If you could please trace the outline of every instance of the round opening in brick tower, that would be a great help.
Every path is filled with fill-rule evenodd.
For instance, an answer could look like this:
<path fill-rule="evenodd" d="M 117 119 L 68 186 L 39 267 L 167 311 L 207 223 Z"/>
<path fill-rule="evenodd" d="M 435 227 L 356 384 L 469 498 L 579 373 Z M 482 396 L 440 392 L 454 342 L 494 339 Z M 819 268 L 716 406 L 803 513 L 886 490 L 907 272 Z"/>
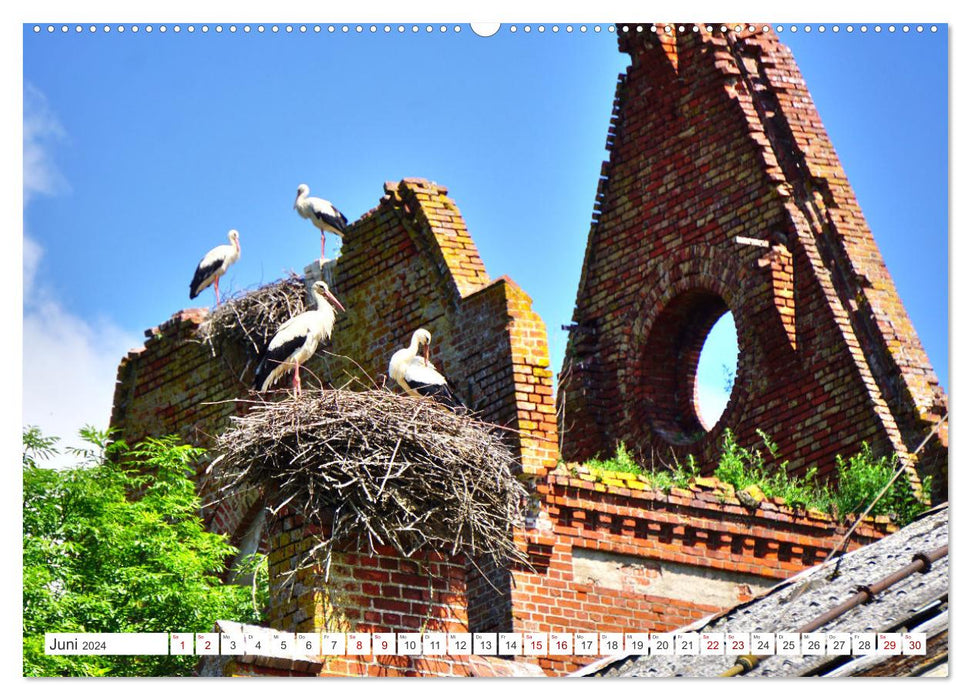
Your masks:
<path fill-rule="evenodd" d="M 738 359 L 738 338 L 733 315 L 729 310 L 715 322 L 703 343 L 694 380 L 694 401 L 696 413 L 703 428 L 710 431 L 718 422 L 727 406 L 734 385 Z"/>
<path fill-rule="evenodd" d="M 635 410 L 638 419 L 649 423 L 655 434 L 671 445 L 688 445 L 701 439 L 716 426 L 730 399 L 738 358 L 738 340 L 733 317 L 724 299 L 717 293 L 708 289 L 696 288 L 682 292 L 670 300 L 651 321 L 638 359 L 640 384 L 637 388 Z"/>
<path fill-rule="evenodd" d="M 272 517 L 300 517 L 320 540 L 306 556 L 329 561 L 331 552 L 340 549 L 362 552 L 390 546 L 407 558 L 423 548 L 501 563 L 526 560 L 513 541 L 512 530 L 522 523 L 528 494 L 516 476 L 521 471 L 498 429 L 425 398 L 402 397 L 387 391 L 312 390 L 274 402 L 259 401 L 216 440 L 218 456 L 211 465 L 225 498 L 258 493 Z"/>

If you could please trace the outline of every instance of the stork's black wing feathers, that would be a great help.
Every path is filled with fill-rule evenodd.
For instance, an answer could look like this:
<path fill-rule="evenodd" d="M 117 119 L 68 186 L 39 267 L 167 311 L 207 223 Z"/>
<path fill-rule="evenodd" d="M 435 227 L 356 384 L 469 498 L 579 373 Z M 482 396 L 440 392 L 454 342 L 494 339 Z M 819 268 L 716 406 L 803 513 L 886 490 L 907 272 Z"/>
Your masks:
<path fill-rule="evenodd" d="M 333 216 L 328 213 L 314 209 L 312 213 L 317 220 L 321 221 L 339 231 L 342 233 L 345 231 L 348 220 L 340 211 L 335 208 L 334 209 L 336 216 Z"/>
<path fill-rule="evenodd" d="M 463 401 L 451 391 L 447 384 L 423 384 L 409 381 L 405 378 L 405 383 L 411 388 L 423 396 L 430 397 L 442 404 L 454 408 L 467 408 Z"/>
<path fill-rule="evenodd" d="M 190 285 L 190 299 L 196 298 L 205 288 L 200 286 L 209 277 L 219 269 L 223 262 L 220 258 L 207 265 L 200 263 L 196 270 Z"/>
<path fill-rule="evenodd" d="M 290 340 L 268 350 L 260 361 L 256 369 L 254 383 L 254 387 L 257 391 L 261 390 L 262 385 L 277 366 L 285 361 L 298 349 L 304 344 L 304 336 L 298 336 Z"/>

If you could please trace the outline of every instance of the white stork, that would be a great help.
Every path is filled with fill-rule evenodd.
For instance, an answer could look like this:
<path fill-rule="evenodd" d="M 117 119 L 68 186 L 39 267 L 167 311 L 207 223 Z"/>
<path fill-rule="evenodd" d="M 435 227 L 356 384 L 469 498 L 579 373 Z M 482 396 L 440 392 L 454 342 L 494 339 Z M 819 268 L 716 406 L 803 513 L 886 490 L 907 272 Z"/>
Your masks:
<path fill-rule="evenodd" d="M 408 394 L 415 397 L 430 396 L 449 406 L 456 407 L 464 407 L 463 403 L 453 394 L 448 386 L 446 378 L 437 371 L 428 359 L 431 334 L 425 329 L 418 329 L 413 333 L 409 347 L 395 351 L 390 360 L 389 374 L 404 390 Z M 424 357 L 418 357 L 419 350 L 424 346 Z"/>
<path fill-rule="evenodd" d="M 321 198 L 308 196 L 310 190 L 307 184 L 299 184 L 294 208 L 302 218 L 310 220 L 321 232 L 321 265 L 324 261 L 325 235 L 328 230 L 342 239 L 347 225 L 347 218 L 330 202 Z"/>
<path fill-rule="evenodd" d="M 212 249 L 202 258 L 195 271 L 190 287 L 190 299 L 194 299 L 204 290 L 215 283 L 216 305 L 219 306 L 219 279 L 233 263 L 237 261 L 240 255 L 239 233 L 234 229 L 228 232 L 229 245 L 221 245 Z"/>
<path fill-rule="evenodd" d="M 255 380 L 255 388 L 260 391 L 265 391 L 290 369 L 294 371 L 293 385 L 295 393 L 299 395 L 301 388 L 299 374 L 300 364 L 307 361 L 315 353 L 319 343 L 329 338 L 332 331 L 336 315 L 334 307 L 344 312 L 344 308 L 332 294 L 324 281 L 318 281 L 313 284 L 311 291 L 316 301 L 316 309 L 303 312 L 292 318 L 282 325 L 271 340 L 264 355 L 256 369 Z"/>

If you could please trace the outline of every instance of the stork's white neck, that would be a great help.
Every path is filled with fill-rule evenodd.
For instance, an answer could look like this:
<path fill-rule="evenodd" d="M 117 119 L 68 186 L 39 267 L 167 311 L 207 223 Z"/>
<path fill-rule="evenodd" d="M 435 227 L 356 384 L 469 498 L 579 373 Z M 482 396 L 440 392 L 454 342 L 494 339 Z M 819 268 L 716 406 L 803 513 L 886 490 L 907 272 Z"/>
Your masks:
<path fill-rule="evenodd" d="M 417 332 L 413 334 L 408 350 L 411 356 L 417 356 L 420 346 L 420 337 Z"/>
<path fill-rule="evenodd" d="M 307 193 L 303 191 L 299 191 L 295 200 L 294 207 L 300 215 L 306 218 L 308 205 L 307 201 L 308 197 Z"/>

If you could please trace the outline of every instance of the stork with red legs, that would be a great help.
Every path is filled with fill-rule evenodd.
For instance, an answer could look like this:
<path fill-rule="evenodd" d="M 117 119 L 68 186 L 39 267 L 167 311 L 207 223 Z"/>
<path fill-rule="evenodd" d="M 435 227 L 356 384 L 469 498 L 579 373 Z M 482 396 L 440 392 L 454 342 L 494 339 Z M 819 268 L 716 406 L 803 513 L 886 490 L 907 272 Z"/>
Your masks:
<path fill-rule="evenodd" d="M 209 251 L 200 262 L 197 267 L 190 285 L 190 299 L 196 298 L 200 293 L 211 285 L 215 284 L 216 306 L 220 304 L 219 293 L 219 279 L 233 263 L 237 261 L 240 255 L 239 233 L 234 229 L 227 232 L 231 244 L 218 246 Z"/>
<path fill-rule="evenodd" d="M 298 187 L 294 208 L 302 218 L 310 220 L 316 228 L 320 229 L 321 237 L 321 266 L 325 260 L 325 236 L 328 231 L 342 238 L 346 228 L 348 220 L 330 201 L 321 198 L 308 196 L 310 191 L 308 185 L 301 183 Z"/>
<path fill-rule="evenodd" d="M 293 370 L 293 387 L 296 395 L 300 395 L 301 389 L 299 373 L 300 365 L 310 359 L 316 351 L 319 343 L 330 338 L 336 316 L 335 308 L 344 312 L 344 307 L 333 295 L 324 281 L 318 281 L 313 284 L 311 291 L 316 301 L 316 309 L 306 311 L 290 319 L 282 325 L 271 340 L 264 355 L 256 369 L 254 386 L 259 391 L 265 391 L 289 370 Z"/>

